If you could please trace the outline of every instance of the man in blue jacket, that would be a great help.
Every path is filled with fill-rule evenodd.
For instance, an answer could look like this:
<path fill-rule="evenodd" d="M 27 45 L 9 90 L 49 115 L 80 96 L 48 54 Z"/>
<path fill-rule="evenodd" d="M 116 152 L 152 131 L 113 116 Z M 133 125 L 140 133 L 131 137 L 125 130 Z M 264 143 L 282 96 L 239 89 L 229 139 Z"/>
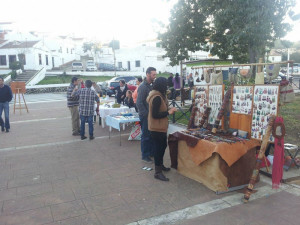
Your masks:
<path fill-rule="evenodd" d="M 4 80 L 1 76 L 0 78 L 0 121 L 1 131 L 4 132 L 6 129 L 6 132 L 9 132 L 10 128 L 9 117 L 9 103 L 12 99 L 13 95 L 10 87 L 4 84 Z M 2 113 L 4 109 L 5 120 L 5 124 L 2 118 Z M 4 129 L 5 126 L 5 130 Z"/>

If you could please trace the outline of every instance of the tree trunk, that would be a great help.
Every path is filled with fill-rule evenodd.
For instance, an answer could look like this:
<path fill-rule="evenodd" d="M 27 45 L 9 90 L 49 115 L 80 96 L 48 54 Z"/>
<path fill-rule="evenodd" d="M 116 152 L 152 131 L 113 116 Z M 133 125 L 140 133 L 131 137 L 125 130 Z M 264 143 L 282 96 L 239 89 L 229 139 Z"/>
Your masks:
<path fill-rule="evenodd" d="M 249 63 L 256 63 L 257 52 L 255 48 L 251 46 L 250 45 L 248 52 L 249 50 Z"/>

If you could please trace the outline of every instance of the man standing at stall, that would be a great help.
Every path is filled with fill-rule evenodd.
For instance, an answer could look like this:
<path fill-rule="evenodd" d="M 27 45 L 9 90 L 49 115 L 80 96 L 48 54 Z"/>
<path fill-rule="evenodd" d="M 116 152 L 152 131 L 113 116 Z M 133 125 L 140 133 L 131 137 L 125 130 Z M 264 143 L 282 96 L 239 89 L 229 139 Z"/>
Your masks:
<path fill-rule="evenodd" d="M 67 105 L 71 113 L 72 127 L 72 135 L 75 136 L 79 136 L 80 134 L 79 115 L 78 107 L 79 105 L 79 96 L 74 96 L 72 97 L 71 95 L 76 86 L 79 90 L 81 87 L 81 80 L 76 77 L 73 77 L 71 81 L 71 83 L 67 90 Z"/>
<path fill-rule="evenodd" d="M 138 95 L 136 105 L 138 109 L 140 121 L 142 132 L 141 141 L 141 145 L 142 159 L 144 162 L 151 163 L 153 162 L 149 156 L 153 156 L 153 150 L 151 136 L 150 132 L 148 129 L 148 120 L 149 106 L 146 100 L 149 94 L 149 93 L 152 89 L 152 84 L 154 81 L 156 77 L 156 69 L 153 67 L 149 67 L 146 71 L 146 78 L 140 85 L 138 89 Z"/>
<path fill-rule="evenodd" d="M 10 87 L 4 84 L 4 80 L 1 76 L 0 79 L 0 119 L 1 131 L 4 132 L 4 131 L 9 132 L 10 128 L 9 117 L 9 103 L 12 99 L 12 91 Z M 2 113 L 4 110 L 5 122 L 3 121 L 2 117 Z M 4 129 L 5 126 L 5 131 Z"/>
<path fill-rule="evenodd" d="M 93 132 L 94 131 L 93 124 L 94 107 L 95 101 L 97 102 L 97 106 L 96 111 L 98 114 L 99 110 L 99 102 L 100 104 L 99 98 L 94 90 L 91 89 L 92 85 L 92 81 L 90 80 L 86 80 L 85 83 L 85 88 L 80 88 L 82 89 L 75 88 L 71 96 L 79 96 L 79 112 L 81 124 L 80 134 L 81 136 L 81 140 L 83 140 L 87 138 L 85 135 L 85 121 L 87 121 L 89 126 L 89 139 L 92 140 L 94 139 Z"/>

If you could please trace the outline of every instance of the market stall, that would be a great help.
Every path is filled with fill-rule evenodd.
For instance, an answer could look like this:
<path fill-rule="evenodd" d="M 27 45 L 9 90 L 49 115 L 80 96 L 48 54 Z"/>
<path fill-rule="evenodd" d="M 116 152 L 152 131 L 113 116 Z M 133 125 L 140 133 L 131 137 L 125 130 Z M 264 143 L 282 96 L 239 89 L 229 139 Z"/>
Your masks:
<path fill-rule="evenodd" d="M 286 62 L 281 62 L 274 65 L 265 63 L 255 64 L 232 65 L 204 67 L 194 68 L 197 74 L 202 68 L 202 79 L 208 84 L 196 86 L 194 90 L 194 98 L 195 102 L 187 130 L 169 135 L 169 145 L 172 167 L 178 170 L 183 175 L 202 183 L 209 188 L 217 193 L 222 193 L 242 188 L 248 185 L 254 170 L 255 176 L 254 182 L 258 182 L 257 170 L 256 170 L 258 159 L 260 163 L 263 158 L 262 154 L 258 155 L 262 158 L 256 159 L 257 150 L 261 148 L 262 139 L 266 143 L 275 141 L 269 131 L 267 136 L 267 127 L 269 130 L 271 118 L 278 116 L 280 98 L 278 97 L 282 93 L 282 87 L 278 84 L 264 84 L 263 66 L 266 66 L 267 76 L 269 83 L 278 76 L 278 68 L 280 63 L 288 63 Z M 224 77 L 226 73 L 226 80 L 232 84 L 225 89 L 223 83 Z M 253 78 L 253 72 L 256 84 L 249 85 L 250 78 Z M 284 93 L 290 93 L 289 90 Z M 223 72 L 227 69 L 227 73 Z M 227 117 L 225 122 L 224 117 Z"/>
<path fill-rule="evenodd" d="M 105 126 L 105 118 L 110 115 L 114 115 L 120 113 L 124 113 L 135 112 L 135 108 L 129 108 L 129 107 L 124 105 L 116 104 L 115 103 L 110 101 L 111 102 L 102 102 L 101 100 L 101 103 L 99 107 L 99 123 L 101 119 L 102 128 L 106 127 Z"/>
<path fill-rule="evenodd" d="M 120 114 L 115 114 L 107 116 L 106 117 L 106 123 L 108 127 L 109 125 L 109 139 L 111 135 L 112 128 L 119 130 L 120 138 L 120 147 L 121 145 L 121 134 L 122 128 L 121 130 L 121 125 L 123 125 L 123 129 L 125 129 L 125 124 L 141 121 L 139 119 L 138 113 L 118 113 Z"/>

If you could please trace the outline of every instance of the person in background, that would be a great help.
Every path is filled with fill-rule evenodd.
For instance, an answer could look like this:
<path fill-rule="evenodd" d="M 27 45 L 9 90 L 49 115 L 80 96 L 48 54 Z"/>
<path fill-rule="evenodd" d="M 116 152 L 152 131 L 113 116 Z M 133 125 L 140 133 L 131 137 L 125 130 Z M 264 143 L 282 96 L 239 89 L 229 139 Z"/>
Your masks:
<path fill-rule="evenodd" d="M 132 95 L 134 103 L 136 104 L 138 93 L 138 89 L 141 83 L 143 82 L 142 77 L 138 77 L 136 81 L 137 88 L 135 89 Z"/>
<path fill-rule="evenodd" d="M 168 88 L 172 88 L 174 86 L 173 83 L 173 75 L 171 72 L 168 78 L 168 82 L 167 80 L 168 84 Z"/>
<path fill-rule="evenodd" d="M 153 149 L 151 137 L 150 133 L 148 129 L 148 118 L 149 106 L 146 100 L 150 91 L 152 90 L 152 84 L 154 81 L 156 77 L 156 69 L 153 67 L 148 67 L 146 71 L 146 78 L 140 85 L 138 91 L 138 95 L 136 105 L 137 106 L 139 115 L 141 128 L 142 132 L 141 141 L 141 146 L 142 160 L 147 163 L 151 163 L 153 162 L 150 157 L 153 156 Z"/>
<path fill-rule="evenodd" d="M 134 102 L 132 96 L 132 92 L 133 91 L 127 90 L 125 99 L 124 100 L 124 105 L 128 106 L 130 108 L 134 107 Z"/>
<path fill-rule="evenodd" d="M 79 96 L 71 96 L 73 91 L 77 86 L 77 89 L 81 89 L 81 80 L 76 77 L 73 77 L 69 86 L 67 90 L 67 105 L 71 113 L 72 129 L 72 135 L 75 136 L 79 136 L 80 134 L 79 116 L 79 112 L 78 108 L 79 104 Z"/>
<path fill-rule="evenodd" d="M 128 88 L 125 82 L 125 80 L 121 80 L 120 79 L 119 84 L 121 84 L 113 89 L 116 93 L 117 91 L 116 95 L 117 103 L 121 104 L 122 103 L 123 103 L 126 96 L 126 91 L 127 93 Z"/>
<path fill-rule="evenodd" d="M 163 77 L 158 77 L 155 81 L 153 85 L 153 90 L 149 94 L 147 101 L 149 105 L 148 124 L 148 129 L 150 130 L 152 139 L 154 144 L 154 155 L 155 169 L 155 173 L 154 178 L 164 181 L 169 181 L 169 179 L 165 177 L 162 171 L 168 171 L 171 169 L 165 167 L 163 163 L 163 159 L 166 147 L 167 147 L 167 141 L 168 119 L 168 115 L 171 115 L 178 110 L 174 107 L 168 110 L 168 101 L 166 97 L 167 85 L 167 79 Z"/>
<path fill-rule="evenodd" d="M 176 77 L 172 79 L 173 83 L 175 91 L 174 90 L 172 99 L 174 99 L 180 94 L 180 90 L 179 89 L 181 88 L 180 77 L 178 73 L 176 73 L 175 76 Z"/>
<path fill-rule="evenodd" d="M 95 91 L 91 90 L 92 85 L 92 81 L 90 80 L 86 80 L 85 85 L 87 87 L 81 89 L 75 88 L 71 95 L 72 96 L 79 96 L 79 111 L 81 123 L 80 136 L 81 134 L 81 140 L 83 140 L 87 138 L 85 135 L 85 121 L 87 120 L 89 127 L 89 139 L 92 140 L 94 139 L 93 131 L 94 131 L 93 125 L 94 105 L 94 104 L 96 100 L 97 104 L 96 112 L 99 113 L 99 102 L 100 104 L 99 98 L 96 93 Z"/>
<path fill-rule="evenodd" d="M 136 106 L 136 104 L 138 93 L 138 89 L 140 85 L 143 81 L 142 77 L 138 77 L 136 81 L 137 87 L 133 93 L 132 98 L 133 96 L 134 106 L 136 110 L 137 113 L 138 111 L 138 110 Z"/>
<path fill-rule="evenodd" d="M 193 99 L 192 98 L 191 94 L 192 92 L 192 90 L 194 86 L 194 80 L 193 75 L 191 72 L 188 77 L 188 85 L 190 89 L 189 92 L 189 100 Z"/>
<path fill-rule="evenodd" d="M 0 120 L 1 130 L 2 132 L 6 131 L 8 133 L 10 129 L 9 116 L 9 103 L 12 99 L 12 97 L 13 97 L 11 88 L 7 85 L 4 84 L 4 80 L 1 76 L 0 79 Z M 5 123 L 3 120 L 2 117 L 3 110 L 4 112 Z M 5 131 L 4 129 L 5 126 Z"/>
<path fill-rule="evenodd" d="M 94 89 L 94 90 L 97 94 L 101 95 L 101 88 L 96 82 L 92 82 L 92 89 Z"/>

